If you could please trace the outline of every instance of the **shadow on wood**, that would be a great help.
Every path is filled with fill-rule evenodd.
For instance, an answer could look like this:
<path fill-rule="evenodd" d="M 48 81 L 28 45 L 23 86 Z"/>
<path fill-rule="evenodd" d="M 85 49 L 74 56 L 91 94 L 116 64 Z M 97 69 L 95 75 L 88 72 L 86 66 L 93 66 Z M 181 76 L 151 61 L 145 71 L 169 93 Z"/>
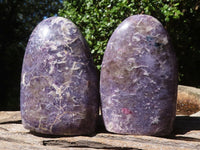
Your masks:
<path fill-rule="evenodd" d="M 196 117 L 184 116 L 177 116 L 175 120 L 174 127 L 174 134 L 184 134 L 190 131 L 195 130 L 200 130 L 200 117 Z"/>

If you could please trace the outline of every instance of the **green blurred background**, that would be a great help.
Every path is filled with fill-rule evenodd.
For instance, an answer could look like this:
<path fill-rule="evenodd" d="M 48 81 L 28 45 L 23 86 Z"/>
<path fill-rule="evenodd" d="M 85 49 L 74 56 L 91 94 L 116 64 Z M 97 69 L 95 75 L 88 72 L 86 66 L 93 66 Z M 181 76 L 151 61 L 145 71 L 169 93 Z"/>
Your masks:
<path fill-rule="evenodd" d="M 179 84 L 192 86 L 200 88 L 200 1 L 194 0 L 112 0 L 60 0 L 56 1 L 50 0 L 37 1 L 33 0 L 0 0 L 0 62 L 1 66 L 0 71 L 1 75 L 0 79 L 0 110 L 19 110 L 21 67 L 26 46 L 29 36 L 36 25 L 45 18 L 56 15 L 65 17 L 73 21 L 80 29 L 89 44 L 96 66 L 100 71 L 102 58 L 108 41 L 115 28 L 126 18 L 135 14 L 148 14 L 153 16 L 160 20 L 169 33 L 173 43 L 178 62 L 179 70 Z"/>

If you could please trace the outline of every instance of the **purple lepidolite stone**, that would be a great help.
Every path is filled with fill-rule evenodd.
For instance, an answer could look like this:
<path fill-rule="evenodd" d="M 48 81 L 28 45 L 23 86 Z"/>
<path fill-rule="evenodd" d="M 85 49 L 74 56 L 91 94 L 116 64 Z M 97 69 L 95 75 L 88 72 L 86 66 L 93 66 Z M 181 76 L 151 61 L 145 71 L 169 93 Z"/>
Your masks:
<path fill-rule="evenodd" d="M 92 61 L 89 49 L 84 38 L 76 26 L 70 20 L 60 17 L 51 17 L 51 18 L 43 20 L 34 30 L 31 35 L 25 53 L 22 71 L 21 82 L 21 95 L 20 99 L 21 103 L 21 108 L 22 122 L 25 128 L 38 133 L 61 135 L 71 135 L 90 134 L 94 132 L 96 124 L 96 120 L 98 115 L 98 108 L 99 98 L 98 83 L 99 81 L 97 71 Z"/>
<path fill-rule="evenodd" d="M 177 81 L 177 74 L 175 56 L 172 51 L 172 47 L 167 33 L 161 23 L 156 19 L 147 15 L 134 15 L 124 20 L 113 33 L 109 41 L 104 55 L 100 79 L 100 90 L 102 105 L 102 112 L 105 125 L 107 130 L 111 132 L 125 134 L 148 135 L 152 135 L 163 136 L 169 134 L 172 130 L 173 122 L 175 117 L 176 107 Z"/>

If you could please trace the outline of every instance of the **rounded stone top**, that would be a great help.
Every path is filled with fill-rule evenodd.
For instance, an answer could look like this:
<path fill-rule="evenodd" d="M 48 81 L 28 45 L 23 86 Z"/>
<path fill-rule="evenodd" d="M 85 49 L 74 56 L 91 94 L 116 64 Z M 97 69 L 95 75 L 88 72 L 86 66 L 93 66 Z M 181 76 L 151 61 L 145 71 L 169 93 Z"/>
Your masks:
<path fill-rule="evenodd" d="M 30 39 L 32 39 L 31 37 L 33 37 L 39 39 L 38 41 L 37 39 L 37 44 L 43 44 L 44 40 L 46 43 L 47 39 L 49 41 L 57 41 L 55 42 L 59 45 L 61 45 L 65 43 L 70 43 L 74 38 L 79 37 L 82 35 L 79 30 L 77 26 L 70 20 L 62 17 L 51 17 L 47 19 L 45 19 L 38 24 L 34 30 L 31 35 Z"/>
<path fill-rule="evenodd" d="M 145 36 L 146 35 L 153 34 L 151 35 L 156 37 L 158 33 L 162 34 L 163 35 L 167 35 L 167 33 L 160 21 L 159 21 L 155 18 L 151 16 L 147 15 L 134 15 L 125 19 L 118 27 L 113 34 L 120 34 L 120 36 L 126 35 L 130 35 L 134 33 L 140 34 Z M 168 42 L 168 41 L 165 41 L 165 43 Z M 167 40 L 167 36 L 166 39 Z"/>

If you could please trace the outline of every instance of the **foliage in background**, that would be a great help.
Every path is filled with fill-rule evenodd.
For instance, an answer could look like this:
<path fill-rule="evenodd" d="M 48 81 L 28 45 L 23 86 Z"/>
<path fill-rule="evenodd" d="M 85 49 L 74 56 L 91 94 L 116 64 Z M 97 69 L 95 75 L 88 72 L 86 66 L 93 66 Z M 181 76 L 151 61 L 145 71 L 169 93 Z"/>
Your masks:
<path fill-rule="evenodd" d="M 2 0 L 0 3 L 0 13 L 1 17 L 0 26 L 0 61 L 1 67 L 0 72 L 1 76 L 0 85 L 0 110 L 19 110 L 20 81 L 21 71 L 22 62 L 26 45 L 29 37 L 33 29 L 43 18 L 45 16 L 49 17 L 57 13 L 59 8 L 62 6 L 60 1 L 46 0 L 37 1 L 35 0 Z"/>
<path fill-rule="evenodd" d="M 171 37 L 174 44 L 175 49 L 177 56 L 179 64 L 179 84 L 184 84 L 196 86 L 200 86 L 200 41 L 200 12 L 199 14 L 200 6 L 200 2 L 193 0 L 187 1 L 189 0 L 109 0 L 111 1 L 105 0 L 63 0 L 63 8 L 59 10 L 59 15 L 67 18 L 71 20 L 79 27 L 89 44 L 95 62 L 98 68 L 100 69 L 102 59 L 108 40 L 116 27 L 126 18 L 131 15 L 140 14 L 148 14 L 153 16 L 160 20 L 165 27 L 168 31 Z"/>
<path fill-rule="evenodd" d="M 19 110 L 20 79 L 22 62 L 26 45 L 29 37 L 33 29 L 39 22 L 43 20 L 44 16 L 48 17 L 52 16 L 58 12 L 58 9 L 62 7 L 59 12 L 60 15 L 70 19 L 79 26 L 82 32 L 86 38 L 90 46 L 96 65 L 100 68 L 102 58 L 107 42 L 114 30 L 123 20 L 131 15 L 138 14 L 149 14 L 159 19 L 170 33 L 176 52 L 179 64 L 180 84 L 190 85 L 200 87 L 200 7 L 200 2 L 196 0 L 114 0 L 65 0 L 62 5 L 62 0 L 52 1 L 54 0 L 38 0 L 40 1 L 32 0 L 0 0 L 0 15 L 1 19 L 0 24 L 0 63 L 1 67 L 0 72 L 1 76 L 0 85 L 0 110 Z"/>

